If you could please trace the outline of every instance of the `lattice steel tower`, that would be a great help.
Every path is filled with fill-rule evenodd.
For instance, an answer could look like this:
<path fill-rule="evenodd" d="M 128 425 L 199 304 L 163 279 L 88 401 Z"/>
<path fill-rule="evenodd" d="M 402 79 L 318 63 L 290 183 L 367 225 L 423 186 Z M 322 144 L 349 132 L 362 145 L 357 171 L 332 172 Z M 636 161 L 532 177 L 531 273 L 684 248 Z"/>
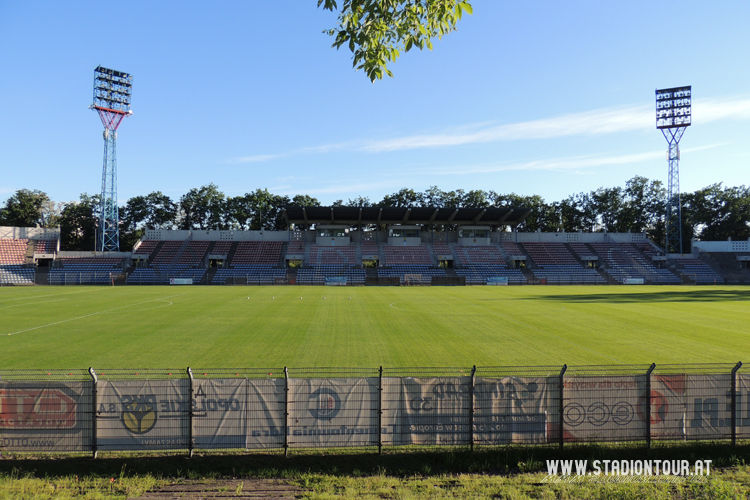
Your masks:
<path fill-rule="evenodd" d="M 95 70 L 93 97 L 93 103 L 90 108 L 97 111 L 104 127 L 104 157 L 103 161 L 99 227 L 97 236 L 96 249 L 100 251 L 119 251 L 119 216 L 117 202 L 117 177 L 116 146 L 117 130 L 123 119 L 132 113 L 130 106 L 132 83 L 132 76 L 127 73 L 98 66 Z"/>
<path fill-rule="evenodd" d="M 664 249 L 666 253 L 682 253 L 682 240 L 681 209 L 679 179 L 679 162 L 680 156 L 679 143 L 687 127 L 691 125 L 691 86 L 656 90 L 656 127 L 661 130 L 668 143 L 668 189 L 665 220 L 665 244 Z"/>

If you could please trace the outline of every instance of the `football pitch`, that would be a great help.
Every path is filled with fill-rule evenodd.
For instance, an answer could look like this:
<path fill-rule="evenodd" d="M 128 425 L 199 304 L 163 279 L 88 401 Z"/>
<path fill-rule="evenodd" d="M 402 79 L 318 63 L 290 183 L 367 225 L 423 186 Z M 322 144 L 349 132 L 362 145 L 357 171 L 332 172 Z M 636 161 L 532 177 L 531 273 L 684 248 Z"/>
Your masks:
<path fill-rule="evenodd" d="M 626 286 L 416 287 L 263 287 L 247 286 L 203 287 L 194 286 L 132 287 L 0 287 L 0 369 L 135 368 L 225 367 L 229 368 L 427 366 L 450 367 L 517 365 L 694 363 L 750 361 L 750 287 Z"/>

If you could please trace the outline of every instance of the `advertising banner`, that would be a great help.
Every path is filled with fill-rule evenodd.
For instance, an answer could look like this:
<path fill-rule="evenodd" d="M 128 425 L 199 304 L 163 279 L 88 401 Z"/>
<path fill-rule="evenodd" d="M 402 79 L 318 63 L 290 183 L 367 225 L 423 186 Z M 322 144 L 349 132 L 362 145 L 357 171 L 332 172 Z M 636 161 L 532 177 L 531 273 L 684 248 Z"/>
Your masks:
<path fill-rule="evenodd" d="M 383 443 L 393 445 L 405 445 L 468 444 L 471 438 L 469 425 L 470 405 L 469 394 L 471 377 L 445 377 L 419 378 L 409 377 L 384 379 Z"/>
<path fill-rule="evenodd" d="M 193 386 L 193 443 L 195 448 L 245 448 L 246 442 L 246 427 L 247 379 L 195 379 Z"/>
<path fill-rule="evenodd" d="M 737 392 L 736 407 L 737 439 L 750 439 L 750 374 L 737 374 Z"/>
<path fill-rule="evenodd" d="M 559 406 L 556 398 L 559 393 L 559 379 L 555 378 L 548 380 L 542 377 L 521 377 L 485 378 L 478 377 L 475 382 L 474 396 L 475 402 L 474 427 L 474 438 L 476 443 L 485 444 L 534 443 L 544 443 L 550 441 L 550 435 L 555 433 L 556 429 L 553 424 L 558 421 Z"/>
<path fill-rule="evenodd" d="M 686 430 L 688 410 L 687 383 L 687 374 L 661 375 L 653 374 L 651 378 L 651 409 L 650 414 L 652 439 L 684 439 L 686 435 Z M 645 400 L 642 408 L 645 408 Z"/>
<path fill-rule="evenodd" d="M 688 405 L 687 418 L 687 439 L 731 439 L 731 373 L 721 374 L 687 375 L 687 401 Z"/>
<path fill-rule="evenodd" d="M 284 444 L 285 380 L 278 378 L 270 378 L 266 379 L 247 379 L 247 406 L 246 447 L 250 449 L 281 448 Z"/>
<path fill-rule="evenodd" d="M 0 386 L 0 450 L 33 451 L 83 451 L 90 450 L 92 445 L 92 384 L 88 382 L 2 382 Z"/>
<path fill-rule="evenodd" d="M 294 447 L 324 447 L 369 446 L 378 444 L 378 378 L 312 378 L 310 379 L 290 379 L 289 426 L 289 444 Z"/>
<path fill-rule="evenodd" d="M 639 412 L 639 407 L 644 401 L 646 390 L 646 375 L 617 376 L 570 376 L 564 378 L 564 394 L 563 417 L 565 440 L 574 442 L 646 440 L 647 436 L 646 416 Z"/>
<path fill-rule="evenodd" d="M 190 397 L 189 390 L 189 382 L 186 378 L 173 380 L 143 380 L 99 381 L 97 388 L 97 436 L 98 448 L 102 450 L 135 450 L 184 449 L 188 448 L 188 430 Z"/>

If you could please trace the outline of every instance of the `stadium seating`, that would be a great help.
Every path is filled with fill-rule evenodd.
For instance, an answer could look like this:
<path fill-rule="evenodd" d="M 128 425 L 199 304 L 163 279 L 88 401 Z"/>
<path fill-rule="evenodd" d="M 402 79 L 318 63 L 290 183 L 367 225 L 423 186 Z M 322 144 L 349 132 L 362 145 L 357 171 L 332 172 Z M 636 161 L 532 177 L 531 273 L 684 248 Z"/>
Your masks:
<path fill-rule="evenodd" d="M 455 257 L 457 260 L 457 264 L 464 266 L 474 264 L 492 264 L 506 267 L 506 262 L 497 246 L 466 246 L 454 245 Z"/>
<path fill-rule="evenodd" d="M 601 264 L 609 275 L 619 283 L 624 283 L 629 279 L 635 279 L 642 278 L 646 284 L 681 284 L 680 278 L 667 269 L 656 268 L 637 248 L 631 244 L 603 243 L 592 243 L 591 247 L 598 256 Z"/>
<path fill-rule="evenodd" d="M 214 245 L 210 252 L 211 254 L 216 255 L 223 255 L 227 256 L 230 252 L 233 244 L 233 242 L 229 241 L 216 241 Z"/>
<path fill-rule="evenodd" d="M 464 277 L 467 285 L 484 285 L 494 278 L 508 278 L 509 284 L 525 284 L 527 280 L 522 271 L 518 269 L 510 269 L 506 267 L 495 264 L 488 264 L 469 264 L 459 269 L 455 270 L 456 275 Z"/>
<path fill-rule="evenodd" d="M 433 276 L 442 277 L 446 276 L 445 270 L 427 265 L 421 264 L 394 264 L 390 266 L 378 268 L 377 273 L 379 277 L 399 277 L 401 284 L 430 284 Z"/>
<path fill-rule="evenodd" d="M 26 253 L 28 245 L 28 239 L 4 239 L 0 239 L 0 264 L 20 265 L 25 263 Z"/>
<path fill-rule="evenodd" d="M 576 266 L 580 267 L 579 261 L 573 256 L 565 245 L 561 243 L 523 243 L 521 246 L 529 256 L 535 266 L 545 267 L 548 266 Z"/>
<path fill-rule="evenodd" d="M 57 252 L 57 240 L 34 240 L 35 248 L 35 253 L 52 254 Z"/>
<path fill-rule="evenodd" d="M 309 263 L 315 266 L 325 266 L 329 265 L 340 266 L 352 266 L 357 265 L 355 249 L 350 246 L 334 246 L 336 247 L 311 245 L 310 252 Z"/>
<path fill-rule="evenodd" d="M 365 282 L 365 272 L 363 269 L 336 265 L 323 265 L 319 266 L 313 266 L 300 268 L 297 272 L 296 283 L 302 285 L 321 285 L 325 284 L 327 279 L 336 278 L 346 279 L 346 283 L 352 285 L 363 285 Z"/>
<path fill-rule="evenodd" d="M 57 259 L 49 272 L 49 284 L 57 285 L 74 284 L 107 284 L 111 283 L 113 274 L 119 274 L 123 272 L 123 259 L 117 258 L 100 258 L 96 257 L 78 258 L 73 258 L 68 257 Z"/>
<path fill-rule="evenodd" d="M 248 242 L 244 241 L 238 243 L 235 253 L 230 263 L 230 266 L 261 264 L 269 264 L 279 266 L 282 258 L 281 254 L 283 243 L 275 241 L 271 242 Z"/>
<path fill-rule="evenodd" d="M 396 265 L 406 265 L 429 266 L 433 264 L 433 260 L 426 247 L 421 245 L 417 246 L 402 246 L 384 245 L 384 261 L 381 265 L 390 267 Z"/>
<path fill-rule="evenodd" d="M 531 266 L 534 277 L 548 284 L 602 284 L 607 282 L 595 269 L 586 268 L 563 243 L 538 243 L 525 243 L 521 245 L 531 259 Z"/>
<path fill-rule="evenodd" d="M 286 270 L 270 264 L 239 264 L 231 268 L 227 267 L 218 269 L 210 282 L 213 284 L 225 284 L 230 278 L 234 283 L 238 282 L 250 284 L 274 284 L 277 279 L 286 279 Z"/>
<path fill-rule="evenodd" d="M 35 282 L 35 269 L 29 266 L 8 264 L 0 264 L 0 285 L 33 285 Z"/>
<path fill-rule="evenodd" d="M 669 261 L 675 265 L 679 273 L 686 276 L 697 284 L 724 284 L 725 282 L 724 278 L 717 273 L 706 263 L 699 259 L 676 259 L 673 261 Z"/>

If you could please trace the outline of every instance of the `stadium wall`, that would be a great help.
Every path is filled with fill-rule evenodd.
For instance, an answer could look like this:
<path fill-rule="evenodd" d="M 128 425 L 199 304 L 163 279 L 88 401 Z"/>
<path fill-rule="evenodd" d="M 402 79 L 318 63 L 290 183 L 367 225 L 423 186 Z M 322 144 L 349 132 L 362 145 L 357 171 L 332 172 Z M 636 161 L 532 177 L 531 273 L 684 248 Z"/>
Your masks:
<path fill-rule="evenodd" d="M 0 226 L 0 239 L 21 239 L 44 240 L 55 240 L 60 238 L 60 228 L 42 228 L 22 227 Z"/>
<path fill-rule="evenodd" d="M 692 249 L 693 253 L 704 252 L 729 253 L 750 252 L 750 238 L 747 240 L 742 240 L 736 241 L 732 240 L 724 241 L 692 241 Z"/>

